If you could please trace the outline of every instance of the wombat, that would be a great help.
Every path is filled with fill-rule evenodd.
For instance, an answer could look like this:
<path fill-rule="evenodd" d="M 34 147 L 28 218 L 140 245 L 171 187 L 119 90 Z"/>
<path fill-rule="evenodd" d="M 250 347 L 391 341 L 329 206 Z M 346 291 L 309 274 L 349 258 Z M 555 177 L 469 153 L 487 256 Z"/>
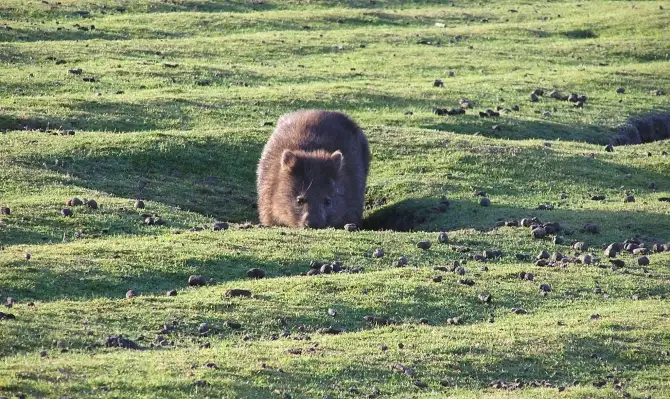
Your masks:
<path fill-rule="evenodd" d="M 258 211 L 261 225 L 309 228 L 340 228 L 349 223 L 361 224 L 364 204 L 366 183 L 371 157 L 368 141 L 361 129 L 352 119 L 340 112 L 317 110 L 300 110 L 280 117 L 273 133 L 264 147 L 257 170 Z"/>

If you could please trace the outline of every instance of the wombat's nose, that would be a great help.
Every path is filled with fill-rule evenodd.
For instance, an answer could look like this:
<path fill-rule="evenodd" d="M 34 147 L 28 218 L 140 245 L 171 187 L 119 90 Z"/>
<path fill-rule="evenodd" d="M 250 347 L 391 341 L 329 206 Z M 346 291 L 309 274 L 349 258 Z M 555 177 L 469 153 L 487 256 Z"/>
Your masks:
<path fill-rule="evenodd" d="M 320 222 L 320 221 L 309 218 L 306 218 L 303 224 L 305 228 L 307 228 L 318 229 L 323 227 L 323 223 Z"/>

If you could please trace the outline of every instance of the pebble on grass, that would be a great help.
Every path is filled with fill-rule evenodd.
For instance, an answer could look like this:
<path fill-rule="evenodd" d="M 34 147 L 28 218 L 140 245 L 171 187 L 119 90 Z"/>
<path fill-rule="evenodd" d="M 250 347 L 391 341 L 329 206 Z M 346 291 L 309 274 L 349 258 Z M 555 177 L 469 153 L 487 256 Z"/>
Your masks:
<path fill-rule="evenodd" d="M 265 271 L 259 268 L 252 268 L 247 271 L 247 277 L 251 278 L 260 279 L 265 278 Z"/>
<path fill-rule="evenodd" d="M 428 240 L 424 240 L 426 241 L 421 241 L 417 243 L 417 247 L 424 250 L 428 250 L 431 246 L 431 242 Z"/>
<path fill-rule="evenodd" d="M 358 230 L 358 228 L 356 224 L 350 223 L 344 225 L 344 230 L 348 231 L 349 232 L 354 232 Z"/>
<path fill-rule="evenodd" d="M 242 289 L 230 289 L 226 291 L 225 295 L 228 297 L 238 297 L 242 296 L 247 297 L 251 297 L 252 294 L 250 290 Z"/>
<path fill-rule="evenodd" d="M 217 231 L 226 230 L 229 228 L 229 224 L 225 222 L 216 222 L 215 224 L 214 222 L 213 228 L 212 226 L 213 231 Z"/>
<path fill-rule="evenodd" d="M 206 281 L 204 277 L 200 275 L 190 275 L 188 279 L 188 285 L 191 286 L 202 286 L 206 284 Z"/>

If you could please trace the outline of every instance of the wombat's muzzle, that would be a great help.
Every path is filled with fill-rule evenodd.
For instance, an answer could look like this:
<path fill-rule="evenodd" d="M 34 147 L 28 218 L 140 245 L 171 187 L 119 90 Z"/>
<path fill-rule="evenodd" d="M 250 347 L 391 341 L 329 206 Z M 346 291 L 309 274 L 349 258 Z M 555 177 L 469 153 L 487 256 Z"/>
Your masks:
<path fill-rule="evenodd" d="M 302 223 L 304 228 L 317 229 L 321 229 L 326 227 L 326 223 L 325 220 L 319 219 L 318 217 L 314 217 L 309 214 L 307 214 L 303 219 L 303 223 Z"/>

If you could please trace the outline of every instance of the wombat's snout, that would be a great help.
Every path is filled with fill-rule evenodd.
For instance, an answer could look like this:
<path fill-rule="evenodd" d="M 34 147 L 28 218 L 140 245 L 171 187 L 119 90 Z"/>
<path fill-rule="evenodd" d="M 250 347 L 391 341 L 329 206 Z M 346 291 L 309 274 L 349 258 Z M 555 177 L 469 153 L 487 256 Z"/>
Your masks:
<path fill-rule="evenodd" d="M 307 212 L 309 213 L 305 213 L 302 219 L 302 225 L 304 228 L 319 229 L 325 228 L 326 224 L 325 218 L 319 217 L 318 213 L 311 213 Z"/>

